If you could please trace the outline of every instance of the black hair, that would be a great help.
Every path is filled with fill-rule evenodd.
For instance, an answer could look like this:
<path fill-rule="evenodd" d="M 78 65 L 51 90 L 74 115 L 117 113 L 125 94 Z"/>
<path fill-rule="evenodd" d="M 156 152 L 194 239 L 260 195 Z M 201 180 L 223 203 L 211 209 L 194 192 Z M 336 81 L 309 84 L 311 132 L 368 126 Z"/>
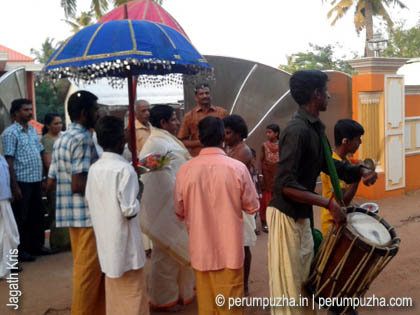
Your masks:
<path fill-rule="evenodd" d="M 104 149 L 112 149 L 116 147 L 121 141 L 124 141 L 124 124 L 123 120 L 117 117 L 113 116 L 105 116 L 97 121 L 95 128 L 97 136 L 98 144 Z"/>
<path fill-rule="evenodd" d="M 16 99 L 12 101 L 10 111 L 10 115 L 12 116 L 17 112 L 24 106 L 22 105 L 32 105 L 32 101 L 29 99 L 21 98 L 23 99 Z"/>
<path fill-rule="evenodd" d="M 62 118 L 61 117 L 59 114 L 55 113 L 47 113 L 44 118 L 44 125 L 42 131 L 42 135 L 46 135 L 44 134 L 48 133 L 48 125 L 50 125 L 54 119 L 54 118 L 58 117 Z"/>
<path fill-rule="evenodd" d="M 210 87 L 208 83 L 201 83 L 197 84 L 194 88 L 194 94 L 197 95 L 198 91 L 201 89 L 209 89 L 210 91 Z"/>
<path fill-rule="evenodd" d="M 202 143 L 204 147 L 216 147 L 220 145 L 224 139 L 225 134 L 223 121 L 217 117 L 208 116 L 199 121 L 198 127 L 199 133 L 199 139 L 201 143 Z"/>
<path fill-rule="evenodd" d="M 255 149 L 251 148 L 250 149 L 252 153 L 252 155 L 255 159 L 256 157 L 256 153 Z"/>
<path fill-rule="evenodd" d="M 362 136 L 364 133 L 364 128 L 358 122 L 351 119 L 341 119 L 335 124 L 334 129 L 335 146 L 337 147 L 341 145 L 344 138 L 346 138 L 350 141 L 354 139 L 356 137 Z"/>
<path fill-rule="evenodd" d="M 158 128 L 162 128 L 160 122 L 162 119 L 167 122 L 170 120 L 173 114 L 174 110 L 175 109 L 170 106 L 166 105 L 156 105 L 150 110 L 150 114 L 149 121 L 152 125 L 153 126 Z"/>
<path fill-rule="evenodd" d="M 310 102 L 312 94 L 316 90 L 320 91 L 326 87 L 328 80 L 328 76 L 324 72 L 317 70 L 301 70 L 294 72 L 290 79 L 289 83 L 290 89 L 291 94 L 295 101 L 300 105 L 308 104 Z"/>
<path fill-rule="evenodd" d="M 268 129 L 272 130 L 272 131 L 277 133 L 277 139 L 279 139 L 280 131 L 280 126 L 277 124 L 271 124 L 267 125 L 266 129 Z"/>
<path fill-rule="evenodd" d="M 93 107 L 95 103 L 98 99 L 95 95 L 90 92 L 86 91 L 80 91 L 73 93 L 70 97 L 68 103 L 68 112 L 70 119 L 72 122 L 77 120 L 81 118 L 81 114 L 83 109 L 87 110 L 88 111 Z"/>
<path fill-rule="evenodd" d="M 234 131 L 234 132 L 239 134 L 242 139 L 246 139 L 248 135 L 248 129 L 246 124 L 244 120 L 241 116 L 233 114 L 228 116 L 223 119 L 224 126 L 225 128 L 229 128 Z"/>

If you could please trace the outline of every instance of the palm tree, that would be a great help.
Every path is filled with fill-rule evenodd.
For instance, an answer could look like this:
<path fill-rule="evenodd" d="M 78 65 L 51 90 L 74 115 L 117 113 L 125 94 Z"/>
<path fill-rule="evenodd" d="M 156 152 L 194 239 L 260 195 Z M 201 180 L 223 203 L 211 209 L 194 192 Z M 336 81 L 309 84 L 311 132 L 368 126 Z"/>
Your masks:
<path fill-rule="evenodd" d="M 87 26 L 91 25 L 95 23 L 95 20 L 93 15 L 93 11 L 88 11 L 90 12 L 81 12 L 81 14 L 77 17 L 70 18 L 63 20 L 68 24 L 72 27 L 72 29 L 73 33 L 77 33 L 80 30 Z"/>
<path fill-rule="evenodd" d="M 407 8 L 405 4 L 399 0 L 339 0 L 322 0 L 330 3 L 333 7 L 327 14 L 327 18 L 333 18 L 331 25 L 333 26 L 338 20 L 344 16 L 351 7 L 355 6 L 354 23 L 357 33 L 360 33 L 365 27 L 366 33 L 366 37 L 365 56 L 373 56 L 373 52 L 367 46 L 367 42 L 373 38 L 373 16 L 380 16 L 386 21 L 388 28 L 392 28 L 393 22 L 386 9 L 388 7 L 392 4 L 397 5 L 401 8 Z"/>
<path fill-rule="evenodd" d="M 91 8 L 95 13 L 95 14 L 98 19 L 106 12 L 108 8 L 109 2 L 112 2 L 113 7 L 117 7 L 126 3 L 132 1 L 132 0 L 91 0 Z M 61 5 L 65 11 L 65 18 L 74 17 L 77 11 L 77 0 L 61 0 Z M 162 6 L 163 0 L 152 0 Z"/>
<path fill-rule="evenodd" d="M 34 49 L 36 48 L 31 48 L 30 53 L 35 56 L 35 60 L 36 60 L 41 63 L 45 64 L 57 48 L 59 44 L 60 43 L 54 43 L 54 39 L 52 38 L 47 37 L 44 42 L 43 42 L 40 50 Z"/>

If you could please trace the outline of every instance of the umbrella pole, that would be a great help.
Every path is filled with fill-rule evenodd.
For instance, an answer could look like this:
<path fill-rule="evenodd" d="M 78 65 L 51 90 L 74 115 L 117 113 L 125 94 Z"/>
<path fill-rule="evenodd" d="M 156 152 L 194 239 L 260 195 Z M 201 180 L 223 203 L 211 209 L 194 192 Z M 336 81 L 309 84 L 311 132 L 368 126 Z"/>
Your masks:
<path fill-rule="evenodd" d="M 133 76 L 130 74 L 128 77 L 128 81 L 129 103 L 129 120 L 130 130 L 129 128 L 130 136 L 130 144 L 132 151 L 131 150 L 132 156 L 132 162 L 135 169 L 137 170 L 138 166 L 137 168 L 138 161 L 136 143 L 135 116 L 134 112 L 135 94 L 133 82 Z"/>

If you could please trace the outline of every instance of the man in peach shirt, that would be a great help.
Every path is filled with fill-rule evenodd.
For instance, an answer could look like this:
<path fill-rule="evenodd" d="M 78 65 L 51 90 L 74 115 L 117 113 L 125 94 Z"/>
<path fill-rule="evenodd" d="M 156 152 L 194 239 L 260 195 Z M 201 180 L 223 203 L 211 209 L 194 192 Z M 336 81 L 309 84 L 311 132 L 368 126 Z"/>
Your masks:
<path fill-rule="evenodd" d="M 243 309 L 236 307 L 229 310 L 227 305 L 219 307 L 214 303 L 217 295 L 222 294 L 227 301 L 229 297 L 237 298 L 243 296 L 243 282 L 244 242 L 242 209 L 251 215 L 259 209 L 258 196 L 247 168 L 243 163 L 228 157 L 221 148 L 224 137 L 224 129 L 222 119 L 214 117 L 206 117 L 198 123 L 199 138 L 204 147 L 198 156 L 182 165 L 178 171 L 174 193 L 176 214 L 181 221 L 185 221 L 190 238 L 189 245 L 191 264 L 195 272 L 199 314 L 243 314 Z"/>

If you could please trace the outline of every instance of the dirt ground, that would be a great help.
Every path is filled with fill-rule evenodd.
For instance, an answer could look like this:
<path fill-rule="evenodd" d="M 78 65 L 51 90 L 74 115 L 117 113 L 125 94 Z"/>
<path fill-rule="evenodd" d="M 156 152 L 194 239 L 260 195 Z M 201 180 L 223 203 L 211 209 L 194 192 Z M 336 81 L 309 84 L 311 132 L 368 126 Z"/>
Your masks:
<path fill-rule="evenodd" d="M 420 314 L 420 308 L 417 304 L 420 299 L 420 269 L 419 238 L 417 234 L 420 227 L 420 191 L 414 191 L 403 196 L 377 201 L 380 207 L 380 215 L 395 228 L 401 240 L 400 250 L 396 256 L 372 284 L 366 296 L 372 296 L 389 298 L 408 297 L 412 299 L 413 306 L 409 307 L 376 308 L 364 307 L 359 309 L 359 314 Z M 34 315 L 51 314 L 70 315 L 71 294 L 72 259 L 70 252 L 64 252 L 56 255 L 41 257 L 35 262 L 22 264 L 24 271 L 19 274 L 19 288 L 22 292 L 19 301 L 19 310 L 15 311 L 6 306 L 9 296 L 9 287 L 5 281 L 0 281 L 0 314 L 12 314 L 17 313 Z M 253 258 L 250 279 L 250 296 L 269 297 L 266 242 L 267 234 L 261 233 L 256 246 L 252 250 Z M 195 301 L 177 314 L 184 315 L 197 315 L 197 306 Z M 245 314 L 269 314 L 269 310 L 263 310 L 258 309 L 247 309 Z M 319 209 L 315 209 L 316 225 L 319 226 Z M 327 314 L 324 309 L 319 314 Z M 154 311 L 152 314 L 161 314 Z"/>

